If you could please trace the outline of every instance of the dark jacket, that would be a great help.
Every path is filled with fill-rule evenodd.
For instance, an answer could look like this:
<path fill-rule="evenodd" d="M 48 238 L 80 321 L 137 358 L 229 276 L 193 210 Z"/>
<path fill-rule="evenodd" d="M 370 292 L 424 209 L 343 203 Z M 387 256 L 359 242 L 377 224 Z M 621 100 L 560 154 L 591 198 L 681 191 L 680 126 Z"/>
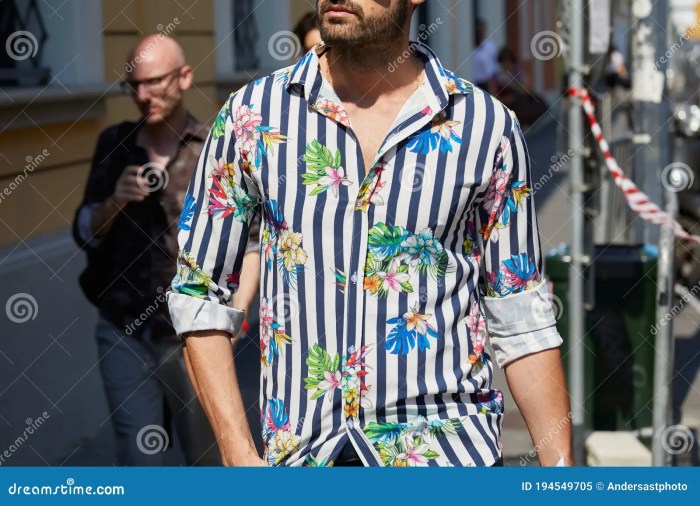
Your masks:
<path fill-rule="evenodd" d="M 132 202 L 126 205 L 107 234 L 100 239 L 87 241 L 80 233 L 78 219 L 83 208 L 106 200 L 114 191 L 118 178 L 128 165 L 146 166 L 149 162 L 146 150 L 137 144 L 140 123 L 125 122 L 108 128 L 100 134 L 94 156 L 83 199 L 73 224 L 73 234 L 77 244 L 88 253 L 88 266 L 81 276 L 80 283 L 87 297 L 100 309 L 101 313 L 116 325 L 127 329 L 139 319 L 142 326 L 146 319 L 152 327 L 154 338 L 171 337 L 174 333 L 170 321 L 165 300 L 165 293 L 175 273 L 176 266 L 178 222 L 188 185 L 209 129 L 190 116 L 178 151 L 166 168 L 169 177 L 161 179 L 167 182 L 141 202 Z"/>

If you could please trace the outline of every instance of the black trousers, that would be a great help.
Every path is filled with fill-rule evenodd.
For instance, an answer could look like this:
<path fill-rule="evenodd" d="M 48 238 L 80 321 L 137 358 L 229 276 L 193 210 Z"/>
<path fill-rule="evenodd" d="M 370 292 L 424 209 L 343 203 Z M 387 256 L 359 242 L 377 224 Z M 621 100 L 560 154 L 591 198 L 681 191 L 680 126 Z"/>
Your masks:
<path fill-rule="evenodd" d="M 352 443 L 348 441 L 343 448 L 340 455 L 336 459 L 333 464 L 334 467 L 362 467 L 363 464 Z M 500 457 L 491 467 L 503 467 L 503 457 Z"/>

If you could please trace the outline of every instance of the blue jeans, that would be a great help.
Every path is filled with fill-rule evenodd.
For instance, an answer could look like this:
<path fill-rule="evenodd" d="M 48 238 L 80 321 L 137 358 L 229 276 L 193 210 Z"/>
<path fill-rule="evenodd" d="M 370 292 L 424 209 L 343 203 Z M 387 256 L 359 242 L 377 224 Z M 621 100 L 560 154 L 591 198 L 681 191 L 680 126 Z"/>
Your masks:
<path fill-rule="evenodd" d="M 165 449 L 173 444 L 176 437 L 184 455 L 186 464 L 207 466 L 221 465 L 220 454 L 212 431 L 187 374 L 181 343 L 173 338 L 167 341 L 152 341 L 147 321 L 130 335 L 100 315 L 96 330 L 100 368 L 116 436 L 118 464 L 133 466 L 164 466 Z"/>

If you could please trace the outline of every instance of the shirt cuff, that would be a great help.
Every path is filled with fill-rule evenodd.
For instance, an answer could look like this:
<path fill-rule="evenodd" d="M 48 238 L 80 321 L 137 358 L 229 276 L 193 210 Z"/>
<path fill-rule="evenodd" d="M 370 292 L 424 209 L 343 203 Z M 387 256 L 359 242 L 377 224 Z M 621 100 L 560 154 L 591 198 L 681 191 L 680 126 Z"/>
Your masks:
<path fill-rule="evenodd" d="M 184 338 L 191 332 L 209 330 L 227 331 L 232 337 L 237 335 L 241 328 L 246 313 L 242 310 L 226 306 L 216 302 L 173 292 L 168 292 L 167 298 L 168 306 L 173 326 L 179 337 Z"/>
<path fill-rule="evenodd" d="M 556 328 L 556 319 L 550 300 L 550 296 L 546 282 L 542 281 L 533 288 L 514 294 L 503 297 L 484 297 L 482 300 L 491 343 L 494 349 L 497 364 L 502 367 L 521 357 L 544 350 L 561 346 L 563 341 Z"/>
<path fill-rule="evenodd" d="M 93 248 L 98 247 L 102 239 L 92 233 L 92 217 L 94 210 L 101 204 L 97 203 L 83 205 L 78 214 L 77 223 L 78 233 L 81 239 L 84 241 L 85 245 Z"/>

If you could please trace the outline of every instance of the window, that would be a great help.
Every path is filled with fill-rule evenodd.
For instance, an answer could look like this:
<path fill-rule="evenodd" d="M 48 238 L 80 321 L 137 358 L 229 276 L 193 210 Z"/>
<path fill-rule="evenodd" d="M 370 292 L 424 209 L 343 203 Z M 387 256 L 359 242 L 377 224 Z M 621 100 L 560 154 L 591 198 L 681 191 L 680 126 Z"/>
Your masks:
<path fill-rule="evenodd" d="M 246 81 L 255 75 L 263 75 L 293 62 L 299 54 L 299 48 L 295 47 L 290 32 L 293 27 L 290 9 L 290 2 L 286 0 L 215 0 L 214 4 L 216 41 L 217 45 L 216 56 L 217 73 L 219 78 L 225 81 L 240 80 Z"/>
<path fill-rule="evenodd" d="M 102 2 L 93 0 L 0 0 L 0 122 L 7 130 L 81 119 L 92 119 L 105 113 L 103 100 L 109 88 L 104 81 L 102 26 Z"/>
<path fill-rule="evenodd" d="M 86 0 L 72 0 L 68 2 L 60 0 L 3 0 L 0 4 L 0 42 L 3 50 L 0 59 L 0 84 L 4 88 L 21 88 L 47 86 L 69 89 L 76 86 L 100 83 L 104 81 L 102 37 L 99 29 L 102 25 L 101 2 Z"/>

